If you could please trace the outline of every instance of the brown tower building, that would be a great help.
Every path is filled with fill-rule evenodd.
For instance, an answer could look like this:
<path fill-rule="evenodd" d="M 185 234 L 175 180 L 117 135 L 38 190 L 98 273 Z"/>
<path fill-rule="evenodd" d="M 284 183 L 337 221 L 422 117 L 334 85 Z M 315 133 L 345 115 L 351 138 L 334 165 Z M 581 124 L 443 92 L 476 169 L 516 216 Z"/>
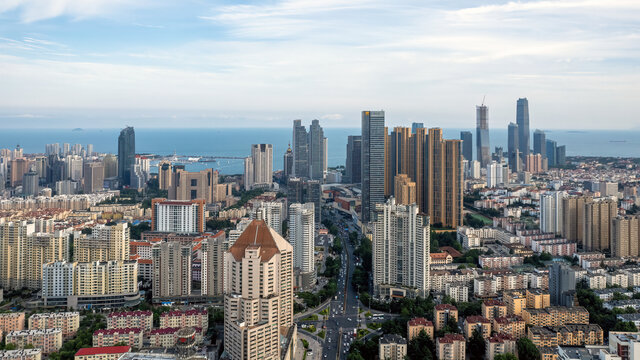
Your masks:
<path fill-rule="evenodd" d="M 612 220 L 611 241 L 611 255 L 615 257 L 634 257 L 640 255 L 639 251 L 640 237 L 639 238 L 640 222 L 638 216 L 618 216 Z"/>
<path fill-rule="evenodd" d="M 416 183 L 412 181 L 406 174 L 399 174 L 395 176 L 395 189 L 394 191 L 397 204 L 408 205 L 412 204 L 416 204 Z"/>
<path fill-rule="evenodd" d="M 158 166 L 158 172 L 159 188 L 163 190 L 168 190 L 172 185 L 172 166 L 170 162 L 166 161 L 161 161 Z"/>
<path fill-rule="evenodd" d="M 586 251 L 600 251 L 610 249 L 610 239 L 612 219 L 617 216 L 617 202 L 610 200 L 604 200 L 585 203 L 584 210 L 584 247 Z"/>
<path fill-rule="evenodd" d="M 169 187 L 168 196 L 170 200 L 187 200 L 204 199 L 208 203 L 213 203 L 213 195 L 215 187 L 218 183 L 218 172 L 212 169 L 208 169 L 197 172 L 189 172 L 183 169 L 176 169 L 172 176 L 171 183 Z"/>
<path fill-rule="evenodd" d="M 584 237 L 584 207 L 585 203 L 594 201 L 592 197 L 584 196 L 575 196 L 562 199 L 563 205 L 562 211 L 563 219 L 562 236 L 571 241 L 575 241 L 582 246 Z"/>

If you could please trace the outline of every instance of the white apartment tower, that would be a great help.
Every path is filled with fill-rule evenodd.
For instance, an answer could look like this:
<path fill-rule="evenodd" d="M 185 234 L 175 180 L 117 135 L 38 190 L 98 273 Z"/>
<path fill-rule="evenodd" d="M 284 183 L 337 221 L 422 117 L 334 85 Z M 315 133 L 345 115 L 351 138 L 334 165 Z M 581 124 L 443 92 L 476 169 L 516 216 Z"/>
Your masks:
<path fill-rule="evenodd" d="M 282 226 L 283 210 L 283 202 L 261 202 L 254 208 L 253 215 L 253 219 L 260 220 L 264 220 L 267 224 L 270 227 L 283 236 L 282 231 Z"/>
<path fill-rule="evenodd" d="M 191 288 L 192 254 L 190 245 L 184 245 L 177 241 L 172 242 L 165 242 L 154 244 L 152 248 L 153 274 L 152 286 L 153 290 L 153 297 L 174 297 L 187 296 L 191 294 Z"/>
<path fill-rule="evenodd" d="M 300 274 L 298 283 L 301 288 L 306 289 L 312 287 L 315 283 L 316 275 L 314 253 L 315 216 L 313 203 L 295 203 L 290 205 L 289 210 L 289 241 L 293 247 L 294 254 L 293 258 L 294 262 L 294 267 Z"/>
<path fill-rule="evenodd" d="M 378 296 L 384 295 L 385 289 L 389 290 L 393 287 L 406 287 L 416 289 L 421 296 L 426 296 L 429 291 L 430 252 L 429 217 L 423 214 L 419 214 L 417 205 L 397 205 L 392 196 L 385 204 L 376 204 L 374 216 L 372 250 L 374 290 Z"/>
<path fill-rule="evenodd" d="M 208 237 L 202 241 L 202 268 L 201 291 L 202 295 L 211 296 L 218 296 L 222 295 L 223 291 L 222 283 L 223 279 L 223 264 L 226 239 L 224 235 L 216 237 Z"/>
<path fill-rule="evenodd" d="M 269 188 L 272 186 L 273 170 L 273 144 L 253 144 L 251 148 L 251 156 L 244 159 L 245 170 L 244 175 L 245 189 L 249 190 L 255 187 L 260 187 Z"/>
<path fill-rule="evenodd" d="M 291 334 L 294 326 L 293 319 L 293 247 L 262 220 L 253 220 L 224 257 L 224 348 L 232 360 L 258 359 L 269 360 L 280 360 L 282 352 L 280 334 Z"/>
<path fill-rule="evenodd" d="M 563 199 L 568 195 L 563 191 L 556 191 L 543 194 L 540 198 L 540 228 L 542 232 L 559 234 L 563 233 Z"/>

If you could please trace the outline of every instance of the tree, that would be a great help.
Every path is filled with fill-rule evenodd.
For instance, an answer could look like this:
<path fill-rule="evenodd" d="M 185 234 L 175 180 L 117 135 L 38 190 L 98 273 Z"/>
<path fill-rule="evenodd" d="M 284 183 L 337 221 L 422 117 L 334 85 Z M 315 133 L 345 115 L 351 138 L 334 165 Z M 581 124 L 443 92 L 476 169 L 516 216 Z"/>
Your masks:
<path fill-rule="evenodd" d="M 431 338 L 426 333 L 424 330 L 421 330 L 419 334 L 409 341 L 407 349 L 407 357 L 410 359 L 430 360 L 436 358 L 435 353 L 435 344 Z"/>
<path fill-rule="evenodd" d="M 469 344 L 470 360 L 480 360 L 484 359 L 486 350 L 484 338 L 479 330 L 477 328 L 473 330 L 472 335 L 469 340 Z"/>
<path fill-rule="evenodd" d="M 614 331 L 633 332 L 637 332 L 638 330 L 636 326 L 633 322 L 629 321 L 619 321 L 621 322 L 617 322 L 611 330 Z"/>
<path fill-rule="evenodd" d="M 537 347 L 533 343 L 530 339 L 524 337 L 517 340 L 518 360 L 541 360 L 541 355 Z"/>
<path fill-rule="evenodd" d="M 494 360 L 518 360 L 518 359 L 514 354 L 510 353 L 505 353 L 507 354 L 498 354 L 494 356 Z"/>

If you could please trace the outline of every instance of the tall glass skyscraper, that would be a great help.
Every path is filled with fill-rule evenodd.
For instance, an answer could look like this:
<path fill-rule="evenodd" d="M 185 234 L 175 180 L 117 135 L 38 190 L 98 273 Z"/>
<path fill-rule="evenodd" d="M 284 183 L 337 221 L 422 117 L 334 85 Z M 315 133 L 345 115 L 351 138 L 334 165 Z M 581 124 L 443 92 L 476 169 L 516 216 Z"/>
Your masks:
<path fill-rule="evenodd" d="M 361 169 L 362 137 L 360 136 L 348 136 L 347 149 L 346 159 L 345 174 L 344 183 L 352 183 L 356 184 L 361 182 Z"/>
<path fill-rule="evenodd" d="M 322 180 L 324 173 L 324 158 L 325 154 L 324 149 L 324 136 L 323 129 L 320 125 L 318 120 L 313 120 L 309 130 L 309 166 L 310 164 L 309 173 L 309 178 L 316 180 Z"/>
<path fill-rule="evenodd" d="M 130 186 L 131 169 L 135 162 L 135 132 L 133 127 L 127 127 L 121 131 L 118 140 L 118 176 L 122 186 Z"/>
<path fill-rule="evenodd" d="M 464 159 L 469 161 L 473 160 L 473 136 L 471 132 L 469 131 L 462 131 L 460 134 L 460 138 L 462 141 L 462 152 Z"/>
<path fill-rule="evenodd" d="M 362 182 L 362 222 L 370 222 L 372 213 L 375 208 L 375 204 L 380 204 L 384 203 L 385 164 L 385 115 L 384 111 L 362 111 L 362 141 L 361 139 L 362 154 L 361 158 L 362 168 L 361 178 Z"/>
<path fill-rule="evenodd" d="M 530 154 L 530 138 L 529 115 L 528 102 L 527 98 L 519 98 L 517 101 L 517 111 L 516 122 L 518 126 L 518 137 L 519 143 L 518 148 L 523 158 Z"/>
<path fill-rule="evenodd" d="M 508 126 L 508 154 L 509 166 L 512 171 L 519 171 L 518 161 L 519 161 L 518 157 L 519 149 L 519 125 L 515 123 L 510 123 Z"/>
<path fill-rule="evenodd" d="M 488 121 L 488 107 L 484 105 L 476 106 L 476 118 L 477 122 L 476 131 L 477 155 L 477 159 L 480 163 L 481 167 L 486 167 L 486 165 L 490 163 L 491 160 L 490 143 Z"/>
<path fill-rule="evenodd" d="M 293 156 L 294 160 L 293 169 L 293 174 L 298 177 L 309 178 L 309 152 L 308 135 L 305 127 L 301 125 L 301 120 L 293 120 Z"/>
<path fill-rule="evenodd" d="M 534 154 L 541 154 L 544 158 L 546 155 L 546 136 L 544 132 L 544 131 L 537 129 L 534 132 L 534 139 L 533 150 Z"/>

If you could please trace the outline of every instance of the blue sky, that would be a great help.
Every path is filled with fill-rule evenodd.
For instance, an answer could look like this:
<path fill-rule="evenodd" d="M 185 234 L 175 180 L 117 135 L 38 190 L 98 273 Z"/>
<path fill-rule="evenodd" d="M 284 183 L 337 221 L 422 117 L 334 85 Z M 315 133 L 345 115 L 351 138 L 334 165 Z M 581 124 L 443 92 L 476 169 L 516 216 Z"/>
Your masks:
<path fill-rule="evenodd" d="M 486 94 L 491 127 L 504 127 L 515 118 L 517 97 L 529 97 L 532 128 L 590 129 L 595 128 L 640 128 L 640 0 L 493 1 L 377 0 L 196 1 L 140 0 L 4 0 L 0 2 L 0 125 L 7 127 L 119 127 L 127 124 L 142 127 L 194 127 L 289 126 L 293 118 L 319 118 L 328 127 L 358 127 L 360 109 L 385 109 L 390 126 L 420 121 L 431 127 L 474 127 L 475 107 Z"/>

